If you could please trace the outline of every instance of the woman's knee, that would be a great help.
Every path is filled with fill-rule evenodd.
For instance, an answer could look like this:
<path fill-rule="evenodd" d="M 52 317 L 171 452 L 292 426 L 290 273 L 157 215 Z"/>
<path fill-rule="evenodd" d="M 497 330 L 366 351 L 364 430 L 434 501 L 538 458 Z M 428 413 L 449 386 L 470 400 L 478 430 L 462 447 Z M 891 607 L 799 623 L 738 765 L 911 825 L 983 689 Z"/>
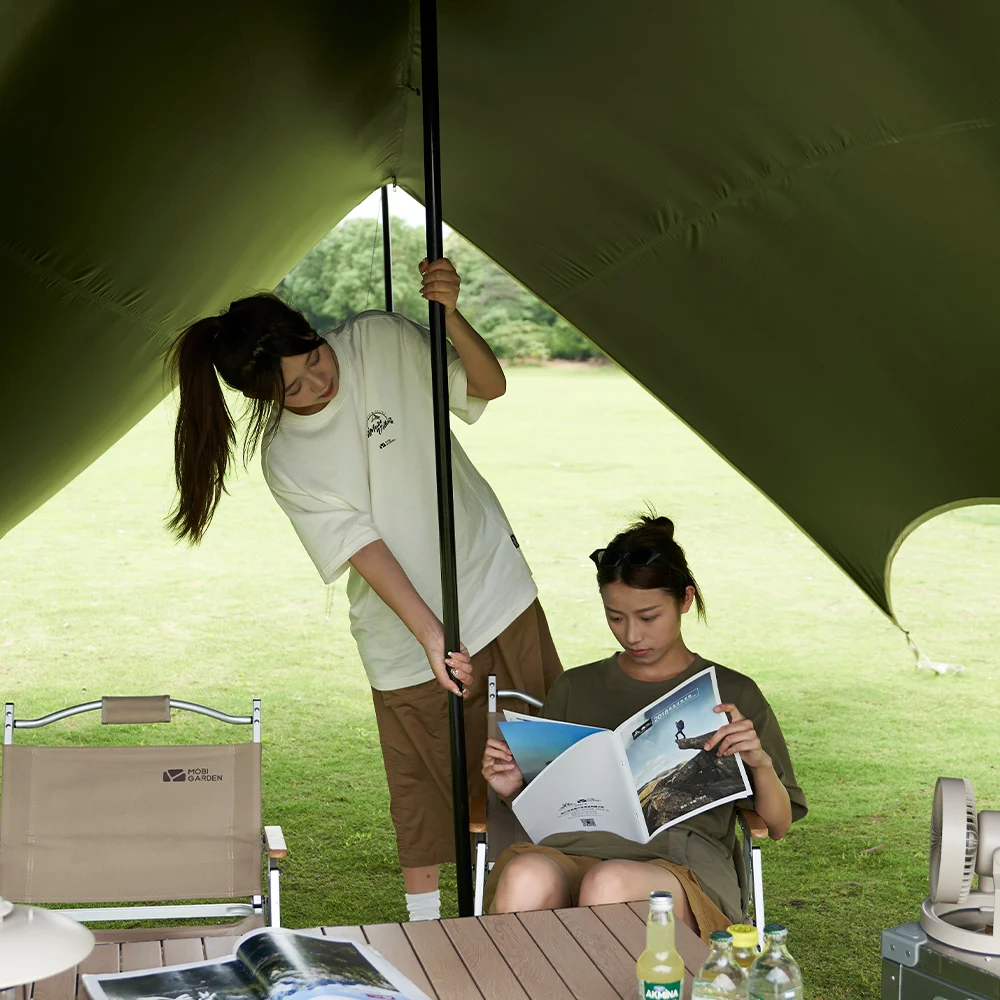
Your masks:
<path fill-rule="evenodd" d="M 586 906 L 644 900 L 652 889 L 661 889 L 669 891 L 674 895 L 675 903 L 680 902 L 686 910 L 686 897 L 679 881 L 671 872 L 657 866 L 654 871 L 646 870 L 653 867 L 634 862 L 618 860 L 607 860 L 597 864 L 588 871 L 581 884 L 579 903 Z"/>
<path fill-rule="evenodd" d="M 586 906 L 630 900 L 629 892 L 631 888 L 627 861 L 606 860 L 594 865 L 586 874 L 581 882 L 579 903 Z"/>
<path fill-rule="evenodd" d="M 491 910 L 495 913 L 558 907 L 568 904 L 568 893 L 565 875 L 556 863 L 549 858 L 539 854 L 520 854 L 506 864 L 500 876 Z"/>

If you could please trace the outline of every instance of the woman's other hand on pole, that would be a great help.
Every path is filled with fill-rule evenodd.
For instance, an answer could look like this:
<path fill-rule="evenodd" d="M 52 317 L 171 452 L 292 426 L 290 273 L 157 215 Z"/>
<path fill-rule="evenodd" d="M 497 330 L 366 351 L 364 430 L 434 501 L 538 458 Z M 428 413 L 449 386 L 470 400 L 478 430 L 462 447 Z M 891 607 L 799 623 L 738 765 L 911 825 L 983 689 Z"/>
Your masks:
<path fill-rule="evenodd" d="M 446 653 L 444 642 L 443 630 L 438 630 L 434 636 L 421 642 L 431 668 L 437 680 L 446 691 L 464 697 L 473 679 L 470 654 L 463 643 L 460 652 Z"/>
<path fill-rule="evenodd" d="M 421 296 L 430 301 L 440 302 L 444 307 L 446 318 L 452 315 L 456 310 L 461 283 L 461 279 L 451 262 L 446 257 L 429 263 L 425 258 L 418 266 L 422 279 Z"/>

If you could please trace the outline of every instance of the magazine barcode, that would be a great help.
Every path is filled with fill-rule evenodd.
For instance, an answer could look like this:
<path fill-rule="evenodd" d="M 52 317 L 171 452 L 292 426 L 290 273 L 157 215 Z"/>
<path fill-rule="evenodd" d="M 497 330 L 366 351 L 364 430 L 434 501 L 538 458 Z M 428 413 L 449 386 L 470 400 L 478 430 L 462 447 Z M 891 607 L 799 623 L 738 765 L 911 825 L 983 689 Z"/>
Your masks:
<path fill-rule="evenodd" d="M 584 827 L 596 827 L 597 823 L 595 818 L 590 817 L 581 818 L 581 822 Z"/>

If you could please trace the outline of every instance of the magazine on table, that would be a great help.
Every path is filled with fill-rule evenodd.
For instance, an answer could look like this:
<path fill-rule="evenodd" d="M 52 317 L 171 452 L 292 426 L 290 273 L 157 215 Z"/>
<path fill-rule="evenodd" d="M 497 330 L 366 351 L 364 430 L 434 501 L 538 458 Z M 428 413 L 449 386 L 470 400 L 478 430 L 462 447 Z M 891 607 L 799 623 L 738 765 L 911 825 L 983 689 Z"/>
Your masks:
<path fill-rule="evenodd" d="M 139 972 L 83 975 L 83 985 L 93 1000 L 321 1000 L 430 1000 L 427 995 L 369 946 L 345 939 L 321 937 L 282 929 L 270 928 L 251 931 L 238 940 L 233 956 Z"/>
<path fill-rule="evenodd" d="M 645 843 L 661 831 L 714 807 L 753 794 L 740 754 L 720 757 L 703 749 L 706 742 L 728 719 L 713 710 L 720 700 L 714 666 L 709 666 L 623 722 L 613 731 L 508 712 L 499 727 L 527 784 L 512 803 L 513 812 L 535 844 L 554 834 L 584 830 L 614 833 L 634 842 Z"/>

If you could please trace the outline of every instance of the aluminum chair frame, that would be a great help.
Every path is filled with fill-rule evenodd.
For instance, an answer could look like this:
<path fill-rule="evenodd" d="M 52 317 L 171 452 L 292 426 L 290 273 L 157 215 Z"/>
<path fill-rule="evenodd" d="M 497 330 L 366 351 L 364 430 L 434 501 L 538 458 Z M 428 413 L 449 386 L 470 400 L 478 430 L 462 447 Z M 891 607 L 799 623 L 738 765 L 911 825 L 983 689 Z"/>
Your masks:
<path fill-rule="evenodd" d="M 185 919 L 230 917 L 245 918 L 256 916 L 264 917 L 269 927 L 280 927 L 281 913 L 280 860 L 287 856 L 287 849 L 280 826 L 264 826 L 264 850 L 267 856 L 267 895 L 253 895 L 248 903 L 233 902 L 206 904 L 144 905 L 113 907 L 60 908 L 60 912 L 78 921 L 105 922 L 128 920 Z M 5 703 L 3 745 L 14 745 L 14 730 L 36 730 L 77 715 L 102 710 L 103 700 L 96 700 L 64 708 L 35 719 L 17 719 L 13 702 Z M 251 715 L 235 716 L 198 703 L 169 698 L 170 710 L 181 710 L 205 716 L 229 725 L 252 727 L 252 743 L 261 744 L 261 699 L 253 699 Z"/>

